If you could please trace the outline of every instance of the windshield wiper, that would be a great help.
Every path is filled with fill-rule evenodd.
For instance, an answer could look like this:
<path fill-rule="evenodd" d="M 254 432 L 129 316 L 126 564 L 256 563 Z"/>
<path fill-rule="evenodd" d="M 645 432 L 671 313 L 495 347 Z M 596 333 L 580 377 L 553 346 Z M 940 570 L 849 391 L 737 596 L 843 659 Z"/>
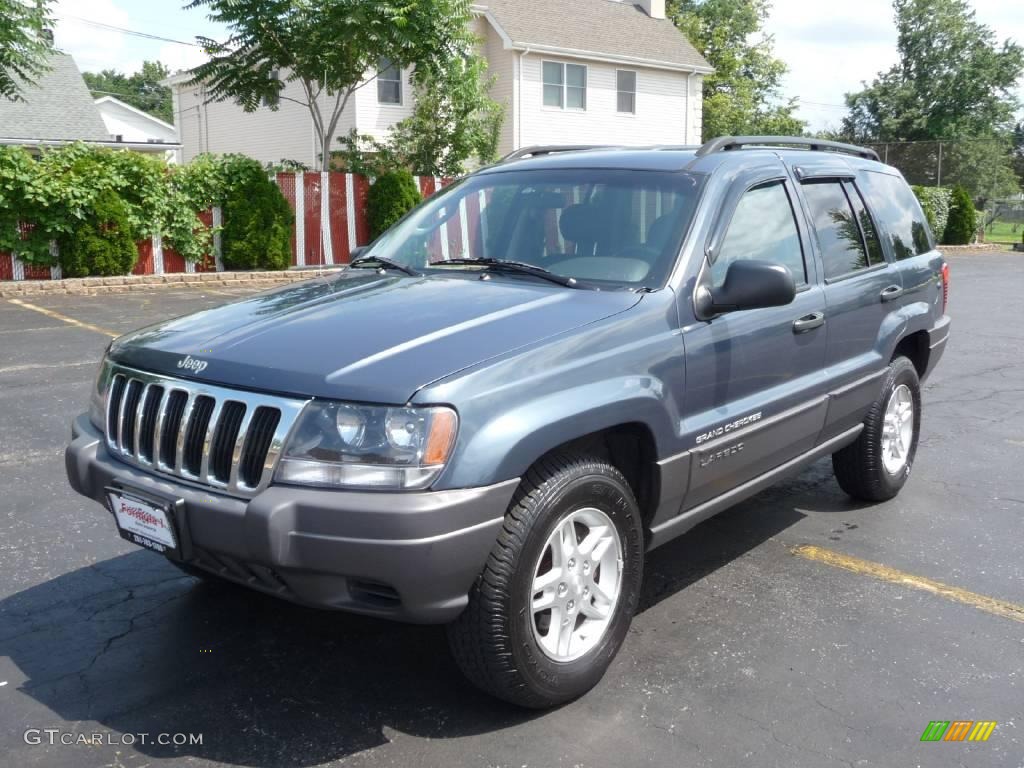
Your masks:
<path fill-rule="evenodd" d="M 386 257 L 376 256 L 371 256 L 358 259 L 349 264 L 349 268 L 364 268 L 364 266 L 376 266 L 382 269 L 391 269 L 400 271 L 410 276 L 420 276 L 419 272 L 413 268 Z"/>
<path fill-rule="evenodd" d="M 480 266 L 495 270 L 531 275 L 568 287 L 578 288 L 578 281 L 574 278 L 556 274 L 542 267 L 522 262 L 489 258 L 476 259 L 459 258 L 436 262 L 431 267 L 452 266 Z"/>

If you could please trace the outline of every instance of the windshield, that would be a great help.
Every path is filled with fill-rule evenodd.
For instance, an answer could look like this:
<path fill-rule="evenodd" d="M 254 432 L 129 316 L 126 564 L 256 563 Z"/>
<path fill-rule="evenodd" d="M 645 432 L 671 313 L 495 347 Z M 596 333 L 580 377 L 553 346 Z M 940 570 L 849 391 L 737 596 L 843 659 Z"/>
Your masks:
<path fill-rule="evenodd" d="M 386 258 L 417 270 L 432 271 L 477 268 L 473 265 L 443 266 L 446 261 L 462 259 L 516 261 L 600 287 L 661 287 L 671 270 L 694 211 L 703 177 L 676 172 L 586 169 L 504 171 L 471 176 L 430 199 L 382 236 L 362 258 Z"/>

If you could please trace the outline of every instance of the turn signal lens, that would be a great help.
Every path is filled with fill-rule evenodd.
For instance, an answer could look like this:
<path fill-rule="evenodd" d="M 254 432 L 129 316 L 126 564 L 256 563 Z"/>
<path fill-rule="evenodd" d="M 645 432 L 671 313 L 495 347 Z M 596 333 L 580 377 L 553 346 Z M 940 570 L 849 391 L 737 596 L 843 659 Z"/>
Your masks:
<path fill-rule="evenodd" d="M 443 465 L 447 460 L 454 443 L 457 427 L 455 412 L 445 409 L 434 411 L 423 459 L 423 464 L 428 466 Z"/>

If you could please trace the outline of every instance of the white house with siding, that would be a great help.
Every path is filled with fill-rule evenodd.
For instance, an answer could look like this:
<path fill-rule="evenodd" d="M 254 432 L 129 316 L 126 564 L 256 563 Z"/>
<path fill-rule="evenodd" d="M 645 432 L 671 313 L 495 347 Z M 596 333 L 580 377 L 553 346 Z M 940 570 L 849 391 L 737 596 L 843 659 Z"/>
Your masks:
<path fill-rule="evenodd" d="M 545 144 L 699 144 L 702 126 L 702 79 L 712 68 L 665 15 L 665 0 L 559 0 L 482 0 L 473 7 L 475 33 L 495 81 L 491 96 L 507 108 L 499 146 L 501 155 L 526 146 Z M 203 152 L 240 152 L 267 163 L 290 159 L 311 166 L 317 165 L 319 150 L 308 109 L 287 99 L 246 114 L 234 101 L 212 102 L 203 84 L 189 85 L 190 74 L 184 72 L 166 81 L 172 87 L 175 122 L 184 162 Z M 412 113 L 410 71 L 398 71 L 383 62 L 378 71 L 367 74 L 367 87 L 359 88 L 339 121 L 336 136 L 346 135 L 354 128 L 365 134 L 385 137 L 391 125 Z M 289 83 L 283 95 L 301 97 L 298 83 Z"/>

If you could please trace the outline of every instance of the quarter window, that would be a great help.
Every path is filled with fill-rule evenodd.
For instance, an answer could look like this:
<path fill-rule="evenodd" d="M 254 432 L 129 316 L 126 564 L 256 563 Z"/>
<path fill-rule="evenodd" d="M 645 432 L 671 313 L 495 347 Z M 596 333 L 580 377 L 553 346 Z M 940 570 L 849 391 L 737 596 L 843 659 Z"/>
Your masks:
<path fill-rule="evenodd" d="M 379 63 L 377 79 L 378 103 L 385 104 L 401 105 L 402 101 L 401 69 L 386 59 L 381 59 Z"/>
<path fill-rule="evenodd" d="M 811 212 L 812 222 L 819 242 L 826 280 L 834 278 L 871 266 L 872 262 L 863 237 L 859 218 L 855 215 L 842 181 L 833 181 L 808 183 L 803 185 L 804 194 Z"/>
<path fill-rule="evenodd" d="M 585 66 L 546 61 L 542 63 L 543 86 L 543 106 L 567 109 L 586 110 L 587 69 Z"/>
<path fill-rule="evenodd" d="M 889 239 L 895 259 L 904 259 L 932 251 L 933 239 L 924 214 L 919 203 L 905 181 L 897 176 L 876 172 L 865 172 L 863 176 L 865 199 L 869 201 L 885 238 Z"/>
<path fill-rule="evenodd" d="M 797 285 L 806 284 L 807 280 L 803 252 L 791 202 L 784 184 L 780 182 L 755 188 L 745 193 L 738 204 L 718 254 L 711 266 L 712 283 L 716 288 L 723 285 L 728 268 L 732 263 L 743 259 L 761 260 L 783 265 L 789 268 Z"/>
<path fill-rule="evenodd" d="M 619 113 L 636 114 L 636 96 L 637 74 L 635 71 L 622 70 L 617 70 L 617 110 Z"/>

